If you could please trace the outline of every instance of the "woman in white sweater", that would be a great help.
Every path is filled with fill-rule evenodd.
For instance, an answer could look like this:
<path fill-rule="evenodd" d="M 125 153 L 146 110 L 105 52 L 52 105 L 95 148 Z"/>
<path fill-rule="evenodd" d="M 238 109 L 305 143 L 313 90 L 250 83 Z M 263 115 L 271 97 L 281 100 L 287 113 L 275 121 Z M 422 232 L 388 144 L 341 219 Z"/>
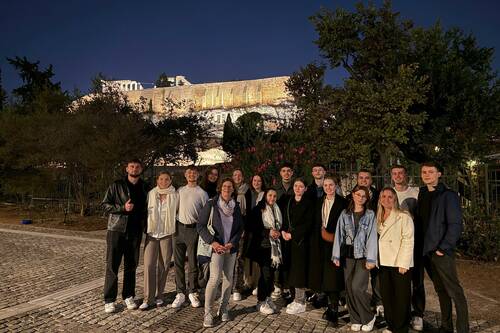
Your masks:
<path fill-rule="evenodd" d="M 172 177 L 167 171 L 161 171 L 157 179 L 157 186 L 148 193 L 148 199 L 147 204 L 148 208 L 147 229 L 144 251 L 144 300 L 139 309 L 144 310 L 148 309 L 154 302 L 158 306 L 163 305 L 163 294 L 173 251 L 172 240 L 175 231 L 176 221 L 175 219 L 179 196 L 172 184 Z"/>
<path fill-rule="evenodd" d="M 408 333 L 410 319 L 411 283 L 411 275 L 409 271 L 413 265 L 414 227 L 412 219 L 408 213 L 400 210 L 397 198 L 397 194 L 393 188 L 387 187 L 380 192 L 378 204 L 377 220 L 379 239 L 379 251 L 380 269 L 379 273 L 381 294 L 385 312 L 385 317 L 388 327 L 383 333 L 398 332 Z"/>

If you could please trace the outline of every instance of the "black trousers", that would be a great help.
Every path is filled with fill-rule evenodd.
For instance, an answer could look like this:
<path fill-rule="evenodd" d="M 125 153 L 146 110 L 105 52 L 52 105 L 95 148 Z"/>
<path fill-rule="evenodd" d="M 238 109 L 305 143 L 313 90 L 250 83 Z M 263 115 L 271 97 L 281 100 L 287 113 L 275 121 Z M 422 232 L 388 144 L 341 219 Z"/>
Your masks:
<path fill-rule="evenodd" d="M 115 231 L 107 231 L 107 237 L 106 268 L 104 288 L 104 299 L 106 303 L 116 302 L 118 287 L 118 273 L 122 257 L 124 262 L 124 276 L 122 294 L 123 299 L 135 296 L 136 276 L 136 270 L 138 265 L 142 235 L 142 231 L 134 232 L 127 232 L 123 233 Z"/>
<path fill-rule="evenodd" d="M 257 298 L 259 302 L 265 301 L 267 297 L 270 297 L 274 289 L 275 268 L 271 266 L 271 248 L 267 249 L 261 249 L 259 255 L 261 259 L 258 262 L 260 269 L 260 276 L 258 282 L 258 289 Z"/>
<path fill-rule="evenodd" d="M 411 270 L 401 275 L 397 267 L 393 267 L 381 266 L 379 270 L 380 291 L 381 293 L 384 309 L 385 317 L 389 330 L 394 333 L 407 333 L 409 329 L 409 325 L 411 312 L 410 310 L 411 296 Z"/>
<path fill-rule="evenodd" d="M 374 268 L 370 270 L 370 282 L 372 290 L 371 306 L 375 306 L 382 305 L 382 298 L 380 290 L 379 271 L 378 267 L 374 267 Z"/>
<path fill-rule="evenodd" d="M 328 307 L 333 310 L 336 311 L 338 311 L 338 307 L 340 299 L 340 292 L 338 291 L 326 291 L 325 293 L 328 298 Z"/>
<path fill-rule="evenodd" d="M 411 301 L 413 309 L 412 316 L 423 317 L 425 309 L 425 305 L 426 299 L 425 299 L 424 276 L 424 262 L 421 249 L 418 249 L 418 252 L 415 252 L 414 257 L 414 266 L 411 271 L 412 289 L 412 297 Z"/>
<path fill-rule="evenodd" d="M 446 331 L 453 332 L 452 309 L 452 299 L 455 304 L 457 318 L 456 327 L 458 333 L 464 333 L 469 332 L 469 325 L 467 301 L 457 275 L 455 259 L 454 255 L 446 255 L 442 256 L 432 253 L 424 258 L 424 264 L 429 275 L 433 282 L 435 290 L 438 296 L 441 310 L 441 327 Z"/>
<path fill-rule="evenodd" d="M 195 224 L 191 225 L 185 225 L 177 221 L 176 226 L 176 232 L 174 236 L 174 254 L 175 276 L 176 287 L 177 293 L 195 293 L 198 289 L 198 274 L 197 253 L 198 235 Z M 186 289 L 185 260 L 187 253 L 188 260 L 188 285 Z"/>

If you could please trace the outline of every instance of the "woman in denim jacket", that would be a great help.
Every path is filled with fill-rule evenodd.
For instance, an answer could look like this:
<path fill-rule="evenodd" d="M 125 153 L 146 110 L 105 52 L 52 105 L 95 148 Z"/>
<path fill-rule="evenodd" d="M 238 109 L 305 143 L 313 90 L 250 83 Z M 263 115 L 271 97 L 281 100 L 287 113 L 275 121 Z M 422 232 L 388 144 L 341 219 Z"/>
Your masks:
<path fill-rule="evenodd" d="M 372 330 L 375 322 L 375 313 L 371 310 L 370 303 L 371 296 L 367 293 L 369 277 L 370 277 L 369 270 L 373 269 L 377 263 L 378 248 L 377 239 L 377 231 L 374 212 L 366 207 L 369 200 L 369 191 L 367 187 L 357 185 L 352 192 L 353 194 L 349 203 L 348 208 L 343 211 L 340 216 L 337 224 L 332 255 L 332 260 L 336 266 L 344 265 L 344 273 L 347 301 L 351 322 L 351 330 L 356 331 L 362 330 L 367 332 Z"/>

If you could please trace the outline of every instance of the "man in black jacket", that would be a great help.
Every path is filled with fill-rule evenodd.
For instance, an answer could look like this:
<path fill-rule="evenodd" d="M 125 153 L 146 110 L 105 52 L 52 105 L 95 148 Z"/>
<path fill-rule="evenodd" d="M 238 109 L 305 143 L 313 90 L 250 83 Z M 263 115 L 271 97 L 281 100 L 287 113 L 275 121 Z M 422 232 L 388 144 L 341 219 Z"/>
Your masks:
<path fill-rule="evenodd" d="M 105 212 L 109 214 L 108 221 L 106 267 L 104 290 L 105 312 L 110 313 L 114 312 L 118 288 L 118 273 L 121 260 L 124 259 L 124 277 L 122 293 L 122 297 L 128 309 L 132 310 L 137 307 L 134 300 L 136 280 L 136 271 L 139 260 L 139 253 L 144 223 L 147 216 L 146 200 L 148 189 L 145 183 L 140 178 L 143 168 L 140 160 L 134 159 L 128 162 L 126 166 L 127 177 L 117 180 L 107 189 L 102 205 Z"/>
<path fill-rule="evenodd" d="M 323 183 L 326 172 L 326 167 L 320 163 L 316 163 L 312 165 L 311 174 L 313 179 L 312 183 L 308 186 L 306 191 L 305 196 L 309 198 L 314 202 L 323 197 L 324 193 L 323 187 Z"/>
<path fill-rule="evenodd" d="M 416 228 L 420 228 L 423 239 L 415 239 L 416 246 L 420 241 L 424 259 L 424 265 L 433 283 L 439 299 L 442 318 L 440 332 L 453 332 L 452 311 L 452 299 L 455 304 L 457 317 L 456 327 L 458 333 L 469 332 L 469 328 L 467 302 L 462 288 L 458 279 L 454 253 L 455 248 L 462 231 L 462 216 L 458 194 L 439 182 L 441 175 L 440 168 L 434 163 L 430 162 L 421 165 L 421 179 L 426 186 L 420 188 L 417 211 Z"/>

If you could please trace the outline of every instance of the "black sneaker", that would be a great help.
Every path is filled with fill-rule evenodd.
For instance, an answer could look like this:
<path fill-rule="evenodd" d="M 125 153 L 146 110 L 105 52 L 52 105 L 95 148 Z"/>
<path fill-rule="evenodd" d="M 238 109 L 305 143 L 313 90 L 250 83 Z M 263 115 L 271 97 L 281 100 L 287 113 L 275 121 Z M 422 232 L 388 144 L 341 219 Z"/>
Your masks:
<path fill-rule="evenodd" d="M 338 312 L 329 307 L 328 307 L 326 311 L 323 313 L 322 318 L 329 321 L 335 328 L 338 324 Z"/>

